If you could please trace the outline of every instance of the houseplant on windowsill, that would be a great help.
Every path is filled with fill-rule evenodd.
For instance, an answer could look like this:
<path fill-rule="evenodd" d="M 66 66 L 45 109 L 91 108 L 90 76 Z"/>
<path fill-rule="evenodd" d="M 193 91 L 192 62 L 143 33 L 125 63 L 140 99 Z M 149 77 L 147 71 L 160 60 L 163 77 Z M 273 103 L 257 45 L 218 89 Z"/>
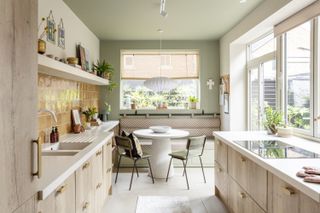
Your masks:
<path fill-rule="evenodd" d="M 271 106 L 267 106 L 265 109 L 265 115 L 264 122 L 263 122 L 265 127 L 267 130 L 268 134 L 277 134 L 277 129 L 278 127 L 283 125 L 283 116 L 281 112 L 273 109 Z"/>
<path fill-rule="evenodd" d="M 197 98 L 194 96 L 189 96 L 189 99 L 190 109 L 196 109 L 197 107 L 198 98 Z"/>

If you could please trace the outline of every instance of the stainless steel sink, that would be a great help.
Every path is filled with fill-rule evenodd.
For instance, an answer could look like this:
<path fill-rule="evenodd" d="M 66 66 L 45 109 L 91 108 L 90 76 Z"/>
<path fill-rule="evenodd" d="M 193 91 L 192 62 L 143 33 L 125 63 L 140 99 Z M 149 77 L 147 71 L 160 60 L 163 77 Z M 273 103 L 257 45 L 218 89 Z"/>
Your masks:
<path fill-rule="evenodd" d="M 61 143 L 54 144 L 43 149 L 42 151 L 42 155 L 45 156 L 72 156 L 76 154 L 80 151 L 84 149 L 89 145 L 92 143 L 84 142 L 79 143 L 75 142 L 71 143 L 67 143 L 59 142 Z"/>

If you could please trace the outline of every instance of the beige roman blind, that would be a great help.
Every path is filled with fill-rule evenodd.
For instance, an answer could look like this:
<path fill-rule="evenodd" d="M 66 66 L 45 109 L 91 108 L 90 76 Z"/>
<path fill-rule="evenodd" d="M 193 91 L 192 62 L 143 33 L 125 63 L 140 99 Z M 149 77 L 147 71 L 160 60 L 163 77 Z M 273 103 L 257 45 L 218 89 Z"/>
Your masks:
<path fill-rule="evenodd" d="M 155 77 L 166 77 L 174 79 L 199 79 L 199 51 L 195 50 L 171 50 L 173 51 L 165 50 L 161 51 L 157 50 L 121 50 L 121 79 L 147 79 Z"/>
<path fill-rule="evenodd" d="M 275 37 L 279 36 L 284 33 L 308 21 L 320 15 L 320 1 L 317 1 L 306 7 L 290 17 L 286 19 L 280 23 L 274 26 L 274 33 Z"/>

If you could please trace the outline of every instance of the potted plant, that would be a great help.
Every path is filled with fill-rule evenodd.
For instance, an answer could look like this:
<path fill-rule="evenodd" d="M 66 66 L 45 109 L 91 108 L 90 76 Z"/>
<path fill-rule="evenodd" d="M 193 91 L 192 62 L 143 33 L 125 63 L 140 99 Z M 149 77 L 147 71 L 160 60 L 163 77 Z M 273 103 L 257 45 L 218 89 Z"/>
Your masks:
<path fill-rule="evenodd" d="M 117 88 L 117 83 L 113 82 L 114 81 L 109 80 L 109 84 L 107 86 L 108 91 L 111 92 L 112 92 L 112 91 L 116 86 Z"/>
<path fill-rule="evenodd" d="M 103 104 L 105 105 L 105 109 L 106 113 L 105 112 L 106 118 L 104 119 L 105 121 L 109 119 L 109 116 L 111 112 L 111 105 L 106 102 Z"/>
<path fill-rule="evenodd" d="M 98 60 L 96 64 L 93 64 L 93 71 L 95 71 L 96 72 L 98 76 L 108 79 L 112 79 L 111 78 L 113 74 L 114 70 L 113 66 L 105 61 L 106 60 L 100 61 Z"/>
<path fill-rule="evenodd" d="M 94 119 L 96 119 L 97 115 L 97 111 L 96 107 L 89 107 L 87 110 L 83 111 L 83 113 L 86 117 L 86 121 L 89 122 L 93 120 Z"/>
<path fill-rule="evenodd" d="M 194 96 L 189 96 L 190 109 L 196 109 L 197 107 L 198 98 Z"/>
<path fill-rule="evenodd" d="M 278 127 L 283 124 L 283 116 L 281 112 L 273 109 L 271 106 L 267 106 L 265 109 L 265 114 L 264 125 L 268 132 L 268 134 L 277 134 L 277 127 Z"/>

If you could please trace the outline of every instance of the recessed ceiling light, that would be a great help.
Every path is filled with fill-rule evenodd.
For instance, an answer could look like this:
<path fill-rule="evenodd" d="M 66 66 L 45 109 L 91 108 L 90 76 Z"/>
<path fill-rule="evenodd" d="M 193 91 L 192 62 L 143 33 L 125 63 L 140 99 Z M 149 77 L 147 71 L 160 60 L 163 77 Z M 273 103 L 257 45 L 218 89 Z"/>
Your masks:
<path fill-rule="evenodd" d="M 246 3 L 248 1 L 246 0 L 240 0 L 240 3 Z"/>

